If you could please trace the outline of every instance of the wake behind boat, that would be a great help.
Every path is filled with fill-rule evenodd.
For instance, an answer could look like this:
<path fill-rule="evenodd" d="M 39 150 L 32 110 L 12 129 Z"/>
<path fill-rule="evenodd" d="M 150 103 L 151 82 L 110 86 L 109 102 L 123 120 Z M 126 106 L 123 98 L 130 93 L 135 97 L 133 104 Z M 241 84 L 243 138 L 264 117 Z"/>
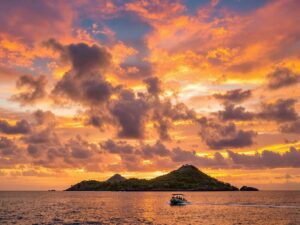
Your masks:
<path fill-rule="evenodd" d="M 190 202 L 188 202 L 185 198 L 183 194 L 172 194 L 171 200 L 170 201 L 170 205 L 183 205 L 190 204 Z"/>

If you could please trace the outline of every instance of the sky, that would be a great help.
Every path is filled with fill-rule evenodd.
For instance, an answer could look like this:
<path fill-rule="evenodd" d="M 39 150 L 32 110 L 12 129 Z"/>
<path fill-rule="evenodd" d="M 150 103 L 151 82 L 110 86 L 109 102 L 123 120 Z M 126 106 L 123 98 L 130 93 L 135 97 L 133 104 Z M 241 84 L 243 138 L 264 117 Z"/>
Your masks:
<path fill-rule="evenodd" d="M 105 180 L 117 172 L 126 177 L 150 178 L 164 174 L 185 164 L 192 164 L 211 176 L 239 187 L 245 185 L 271 190 L 291 190 L 300 189 L 300 28 L 300 2 L 296 0 L 88 0 L 61 1 L 31 0 L 23 1 L 0 1 L 0 190 L 40 190 L 55 189 L 62 190 L 82 180 Z"/>

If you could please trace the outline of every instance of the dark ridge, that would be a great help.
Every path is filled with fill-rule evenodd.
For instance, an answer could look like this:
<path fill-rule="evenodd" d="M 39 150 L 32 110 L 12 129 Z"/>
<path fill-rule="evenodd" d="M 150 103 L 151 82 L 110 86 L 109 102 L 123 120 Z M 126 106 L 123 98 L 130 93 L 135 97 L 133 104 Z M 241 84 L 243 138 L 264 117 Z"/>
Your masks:
<path fill-rule="evenodd" d="M 118 174 L 115 175 L 106 181 L 97 181 L 93 180 L 87 181 L 83 181 L 70 187 L 65 191 L 238 191 L 239 189 L 227 183 L 218 180 L 204 173 L 194 166 L 192 165 L 184 165 L 180 167 L 180 168 L 169 173 L 149 180 L 133 178 L 127 179 Z"/>

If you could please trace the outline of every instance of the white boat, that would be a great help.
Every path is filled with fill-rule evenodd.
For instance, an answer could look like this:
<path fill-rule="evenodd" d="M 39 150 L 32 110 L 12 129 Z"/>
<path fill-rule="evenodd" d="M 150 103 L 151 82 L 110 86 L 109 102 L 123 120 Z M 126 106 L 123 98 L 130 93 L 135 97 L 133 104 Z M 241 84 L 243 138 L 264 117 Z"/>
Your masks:
<path fill-rule="evenodd" d="M 172 194 L 172 196 L 170 200 L 170 205 L 183 205 L 190 204 L 190 202 L 188 202 L 185 198 L 183 194 Z"/>

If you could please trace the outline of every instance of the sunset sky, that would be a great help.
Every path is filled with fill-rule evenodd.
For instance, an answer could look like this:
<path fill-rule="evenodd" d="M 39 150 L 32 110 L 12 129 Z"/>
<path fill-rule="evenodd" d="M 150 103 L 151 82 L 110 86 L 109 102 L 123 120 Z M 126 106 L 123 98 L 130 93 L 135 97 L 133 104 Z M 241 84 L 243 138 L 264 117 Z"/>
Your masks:
<path fill-rule="evenodd" d="M 116 172 L 128 177 L 151 178 L 173 170 L 184 164 L 193 164 L 205 173 L 237 186 L 252 185 L 262 189 L 300 189 L 300 1 L 294 0 L 104 0 L 45 1 L 30 0 L 0 1 L 0 190 L 29 190 L 66 189 L 72 184 L 88 179 L 105 180 Z"/>

